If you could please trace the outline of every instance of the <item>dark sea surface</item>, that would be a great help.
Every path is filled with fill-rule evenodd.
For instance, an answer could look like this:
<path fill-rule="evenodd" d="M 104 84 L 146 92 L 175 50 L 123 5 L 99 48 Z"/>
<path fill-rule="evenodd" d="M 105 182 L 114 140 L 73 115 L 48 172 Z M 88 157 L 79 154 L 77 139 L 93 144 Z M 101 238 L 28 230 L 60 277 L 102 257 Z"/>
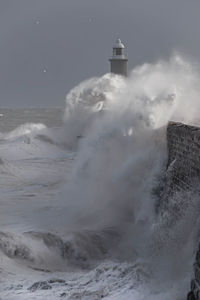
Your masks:
<path fill-rule="evenodd" d="M 44 108 L 18 109 L 11 109 L 1 108 L 0 111 L 0 132 L 8 132 L 13 130 L 17 127 L 23 124 L 30 123 L 42 123 L 46 125 L 48 127 L 56 127 L 61 126 L 64 109 L 55 108 L 49 109 Z"/>
<path fill-rule="evenodd" d="M 106 253 L 109 244 L 118 239 L 118 235 L 111 227 L 103 230 L 84 230 L 72 220 L 73 211 L 69 214 L 69 209 L 66 205 L 66 201 L 70 197 L 66 189 L 76 156 L 76 151 L 69 150 L 65 142 L 65 126 L 62 120 L 64 112 L 62 109 L 0 109 L 0 116 L 0 299 L 18 300 L 37 299 L 83 299 L 92 300 L 105 298 L 110 299 L 132 299 L 133 295 L 139 296 L 139 292 L 131 288 L 134 277 L 134 285 L 139 287 L 144 280 L 141 266 L 126 262 L 112 261 Z"/>

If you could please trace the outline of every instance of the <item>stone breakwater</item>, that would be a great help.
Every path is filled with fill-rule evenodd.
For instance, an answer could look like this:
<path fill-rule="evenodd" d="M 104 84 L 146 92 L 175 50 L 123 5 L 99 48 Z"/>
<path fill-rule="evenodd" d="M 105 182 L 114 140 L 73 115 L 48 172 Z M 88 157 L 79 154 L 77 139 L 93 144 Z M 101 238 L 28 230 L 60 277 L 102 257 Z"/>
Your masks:
<path fill-rule="evenodd" d="M 171 196 L 178 191 L 179 192 L 193 191 L 198 194 L 198 197 L 200 197 L 200 184 L 199 186 L 200 178 L 200 127 L 191 126 L 180 123 L 170 122 L 167 129 L 168 157 L 168 163 L 166 175 L 166 184 L 164 194 L 166 195 L 164 200 L 170 201 L 170 196 Z M 194 264 L 194 273 L 193 278 L 191 282 L 191 289 L 187 297 L 188 300 L 196 300 L 200 299 L 200 243 L 197 251 L 196 256 Z"/>
<path fill-rule="evenodd" d="M 191 284 L 191 290 L 188 295 L 188 300 L 199 300 L 200 298 L 200 245 L 199 243 L 199 247 L 196 254 L 196 257 L 194 265 L 194 279 L 192 279 Z"/>
<path fill-rule="evenodd" d="M 179 123 L 170 122 L 168 126 L 167 132 L 168 152 L 168 167 L 167 172 L 170 173 L 171 185 L 172 191 L 177 190 L 187 190 L 191 188 L 196 182 L 200 180 L 200 128 Z"/>

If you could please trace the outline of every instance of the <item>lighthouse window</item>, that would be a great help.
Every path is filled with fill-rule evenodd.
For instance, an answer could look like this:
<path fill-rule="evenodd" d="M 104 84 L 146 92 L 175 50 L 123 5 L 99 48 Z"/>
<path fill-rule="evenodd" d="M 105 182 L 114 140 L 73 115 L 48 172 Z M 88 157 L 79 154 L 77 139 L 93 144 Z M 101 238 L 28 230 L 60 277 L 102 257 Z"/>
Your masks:
<path fill-rule="evenodd" d="M 118 48 L 116 48 L 116 55 L 122 55 L 122 49 Z"/>

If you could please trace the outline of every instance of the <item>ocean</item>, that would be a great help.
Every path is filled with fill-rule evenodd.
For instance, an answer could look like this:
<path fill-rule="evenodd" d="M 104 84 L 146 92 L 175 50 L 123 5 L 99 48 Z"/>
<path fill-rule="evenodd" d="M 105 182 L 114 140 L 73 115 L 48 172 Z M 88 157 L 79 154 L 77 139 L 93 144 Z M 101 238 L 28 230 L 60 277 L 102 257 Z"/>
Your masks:
<path fill-rule="evenodd" d="M 0 299 L 13 300 L 37 299 L 132 300 L 154 300 L 185 299 L 190 287 L 190 281 L 193 275 L 193 265 L 198 231 L 199 213 L 198 198 L 178 194 L 160 211 L 156 209 L 163 196 L 158 192 L 164 181 L 167 159 L 166 127 L 169 119 L 191 122 L 191 116 L 195 119 L 196 106 L 191 108 L 189 116 L 185 114 L 189 97 L 195 105 L 200 94 L 196 85 L 198 78 L 180 58 L 175 57 L 169 62 L 160 62 L 154 65 L 145 65 L 134 69 L 129 79 L 109 74 L 85 81 L 70 91 L 66 97 L 66 109 L 0 109 Z M 173 207 L 179 210 L 178 219 Z"/>

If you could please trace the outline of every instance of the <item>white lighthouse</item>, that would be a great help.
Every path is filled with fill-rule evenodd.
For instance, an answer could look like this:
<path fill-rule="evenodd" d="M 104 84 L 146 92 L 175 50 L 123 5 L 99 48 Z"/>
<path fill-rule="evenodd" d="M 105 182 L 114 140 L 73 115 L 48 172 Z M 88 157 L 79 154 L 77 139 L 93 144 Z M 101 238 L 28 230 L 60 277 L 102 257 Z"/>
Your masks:
<path fill-rule="evenodd" d="M 128 60 L 126 55 L 125 52 L 125 47 L 124 45 L 119 38 L 116 41 L 114 46 L 113 47 L 113 54 L 111 58 L 109 60 L 111 64 L 111 73 L 118 74 L 125 76 L 127 76 L 127 64 Z"/>

